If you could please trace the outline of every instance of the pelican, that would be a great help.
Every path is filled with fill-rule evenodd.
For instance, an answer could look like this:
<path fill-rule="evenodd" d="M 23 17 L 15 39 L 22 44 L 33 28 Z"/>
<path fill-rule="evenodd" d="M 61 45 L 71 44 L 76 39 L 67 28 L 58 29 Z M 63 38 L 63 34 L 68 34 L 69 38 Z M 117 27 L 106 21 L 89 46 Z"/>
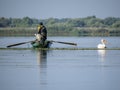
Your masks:
<path fill-rule="evenodd" d="M 101 40 L 101 44 L 98 44 L 97 47 L 101 49 L 102 49 L 106 48 L 107 40 L 103 39 Z"/>

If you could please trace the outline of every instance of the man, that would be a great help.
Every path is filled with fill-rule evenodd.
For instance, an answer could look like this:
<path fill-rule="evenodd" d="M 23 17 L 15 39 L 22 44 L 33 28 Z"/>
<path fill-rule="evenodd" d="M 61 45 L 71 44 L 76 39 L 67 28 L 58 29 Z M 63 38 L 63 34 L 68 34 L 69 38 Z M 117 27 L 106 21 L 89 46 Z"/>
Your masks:
<path fill-rule="evenodd" d="M 42 22 L 40 22 L 37 28 L 38 28 L 38 34 L 36 36 L 37 40 L 41 42 L 40 43 L 44 45 L 44 43 L 47 38 L 47 30 L 45 26 L 44 26 Z"/>

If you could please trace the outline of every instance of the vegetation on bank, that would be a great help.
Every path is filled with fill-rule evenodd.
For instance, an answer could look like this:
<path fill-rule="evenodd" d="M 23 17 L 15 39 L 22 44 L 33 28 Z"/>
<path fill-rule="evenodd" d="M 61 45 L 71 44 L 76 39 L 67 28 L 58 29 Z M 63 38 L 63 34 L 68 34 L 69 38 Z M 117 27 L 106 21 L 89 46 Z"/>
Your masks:
<path fill-rule="evenodd" d="M 50 36 L 56 36 L 60 35 L 69 36 L 73 35 L 76 36 L 120 36 L 120 18 L 110 17 L 108 17 L 104 19 L 97 18 L 96 16 L 88 16 L 90 17 L 80 18 L 65 18 L 59 19 L 55 18 L 43 19 L 36 19 L 27 17 L 21 18 L 9 18 L 1 17 L 0 20 L 0 36 L 7 35 L 12 35 L 16 36 L 21 35 L 25 35 L 30 36 L 35 34 L 36 32 L 37 34 L 37 30 L 36 28 L 39 22 L 43 22 L 47 28 L 49 37 Z"/>

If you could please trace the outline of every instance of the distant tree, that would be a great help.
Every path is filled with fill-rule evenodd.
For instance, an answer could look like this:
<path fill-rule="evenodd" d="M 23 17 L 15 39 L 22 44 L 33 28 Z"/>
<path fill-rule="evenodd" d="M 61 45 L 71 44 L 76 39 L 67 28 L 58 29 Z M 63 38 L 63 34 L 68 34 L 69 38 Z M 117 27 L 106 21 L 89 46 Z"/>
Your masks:
<path fill-rule="evenodd" d="M 103 21 L 105 25 L 110 26 L 117 21 L 117 18 L 111 17 L 107 17 L 109 18 L 105 18 Z"/>
<path fill-rule="evenodd" d="M 112 27 L 116 28 L 120 28 L 120 21 L 115 22 L 112 26 Z"/>
<path fill-rule="evenodd" d="M 32 26 L 33 22 L 33 20 L 32 19 L 28 17 L 24 17 L 22 20 L 23 26 Z"/>
<path fill-rule="evenodd" d="M 59 22 L 59 20 L 54 18 L 50 18 L 48 19 L 47 20 L 47 24 L 52 25 Z"/>
<path fill-rule="evenodd" d="M 9 18 L 9 19 L 4 17 L 0 17 L 0 27 L 10 27 L 8 26 L 15 27 L 33 27 L 37 25 L 38 23 L 42 21 L 46 26 L 56 30 L 67 30 L 71 28 L 78 27 L 112 27 L 116 28 L 114 27 L 119 27 L 120 18 L 110 17 L 108 17 L 104 19 L 96 18 L 96 16 L 90 16 L 83 18 L 64 18 L 60 19 L 54 18 L 42 19 L 38 19 L 30 18 L 27 16 L 28 17 L 20 18 Z"/>
<path fill-rule="evenodd" d="M 39 21 L 38 19 L 32 18 L 31 21 L 32 19 L 32 23 L 27 26 L 33 27 L 36 27 L 38 25 Z"/>
<path fill-rule="evenodd" d="M 76 27 L 84 27 L 85 25 L 84 21 L 81 19 L 74 19 L 72 22 L 75 28 Z"/>
<path fill-rule="evenodd" d="M 88 18 L 90 19 L 86 19 L 86 26 L 89 27 L 100 27 L 102 24 L 101 19 L 95 18 Z"/>
<path fill-rule="evenodd" d="M 23 21 L 19 18 L 15 18 L 11 19 L 11 26 L 16 27 L 20 27 L 22 22 Z"/>
<path fill-rule="evenodd" d="M 97 17 L 93 15 L 94 16 L 89 16 L 84 19 L 92 19 Z"/>
<path fill-rule="evenodd" d="M 10 23 L 9 19 L 2 17 L 0 19 L 0 27 L 8 27 Z"/>

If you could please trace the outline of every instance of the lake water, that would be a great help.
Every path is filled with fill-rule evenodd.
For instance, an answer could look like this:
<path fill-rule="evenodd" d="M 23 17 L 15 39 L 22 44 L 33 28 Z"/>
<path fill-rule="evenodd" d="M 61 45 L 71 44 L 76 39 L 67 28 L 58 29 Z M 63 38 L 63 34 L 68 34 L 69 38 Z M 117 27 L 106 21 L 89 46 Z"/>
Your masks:
<path fill-rule="evenodd" d="M 120 50 L 42 50 L 26 49 L 28 50 L 20 49 L 4 49 L 7 45 L 21 42 L 34 40 L 34 37 L 0 37 L 0 48 L 4 48 L 0 50 L 0 90 L 120 90 Z M 52 48 L 96 48 L 102 38 L 102 37 L 48 37 L 49 40 L 61 41 L 74 42 L 78 44 L 77 46 L 65 45 L 66 44 L 53 43 Z M 108 41 L 107 48 L 120 48 L 120 37 L 103 37 L 105 39 Z M 22 45 L 14 47 L 12 48 L 31 48 L 31 44 L 24 44 L 26 45 Z"/>

